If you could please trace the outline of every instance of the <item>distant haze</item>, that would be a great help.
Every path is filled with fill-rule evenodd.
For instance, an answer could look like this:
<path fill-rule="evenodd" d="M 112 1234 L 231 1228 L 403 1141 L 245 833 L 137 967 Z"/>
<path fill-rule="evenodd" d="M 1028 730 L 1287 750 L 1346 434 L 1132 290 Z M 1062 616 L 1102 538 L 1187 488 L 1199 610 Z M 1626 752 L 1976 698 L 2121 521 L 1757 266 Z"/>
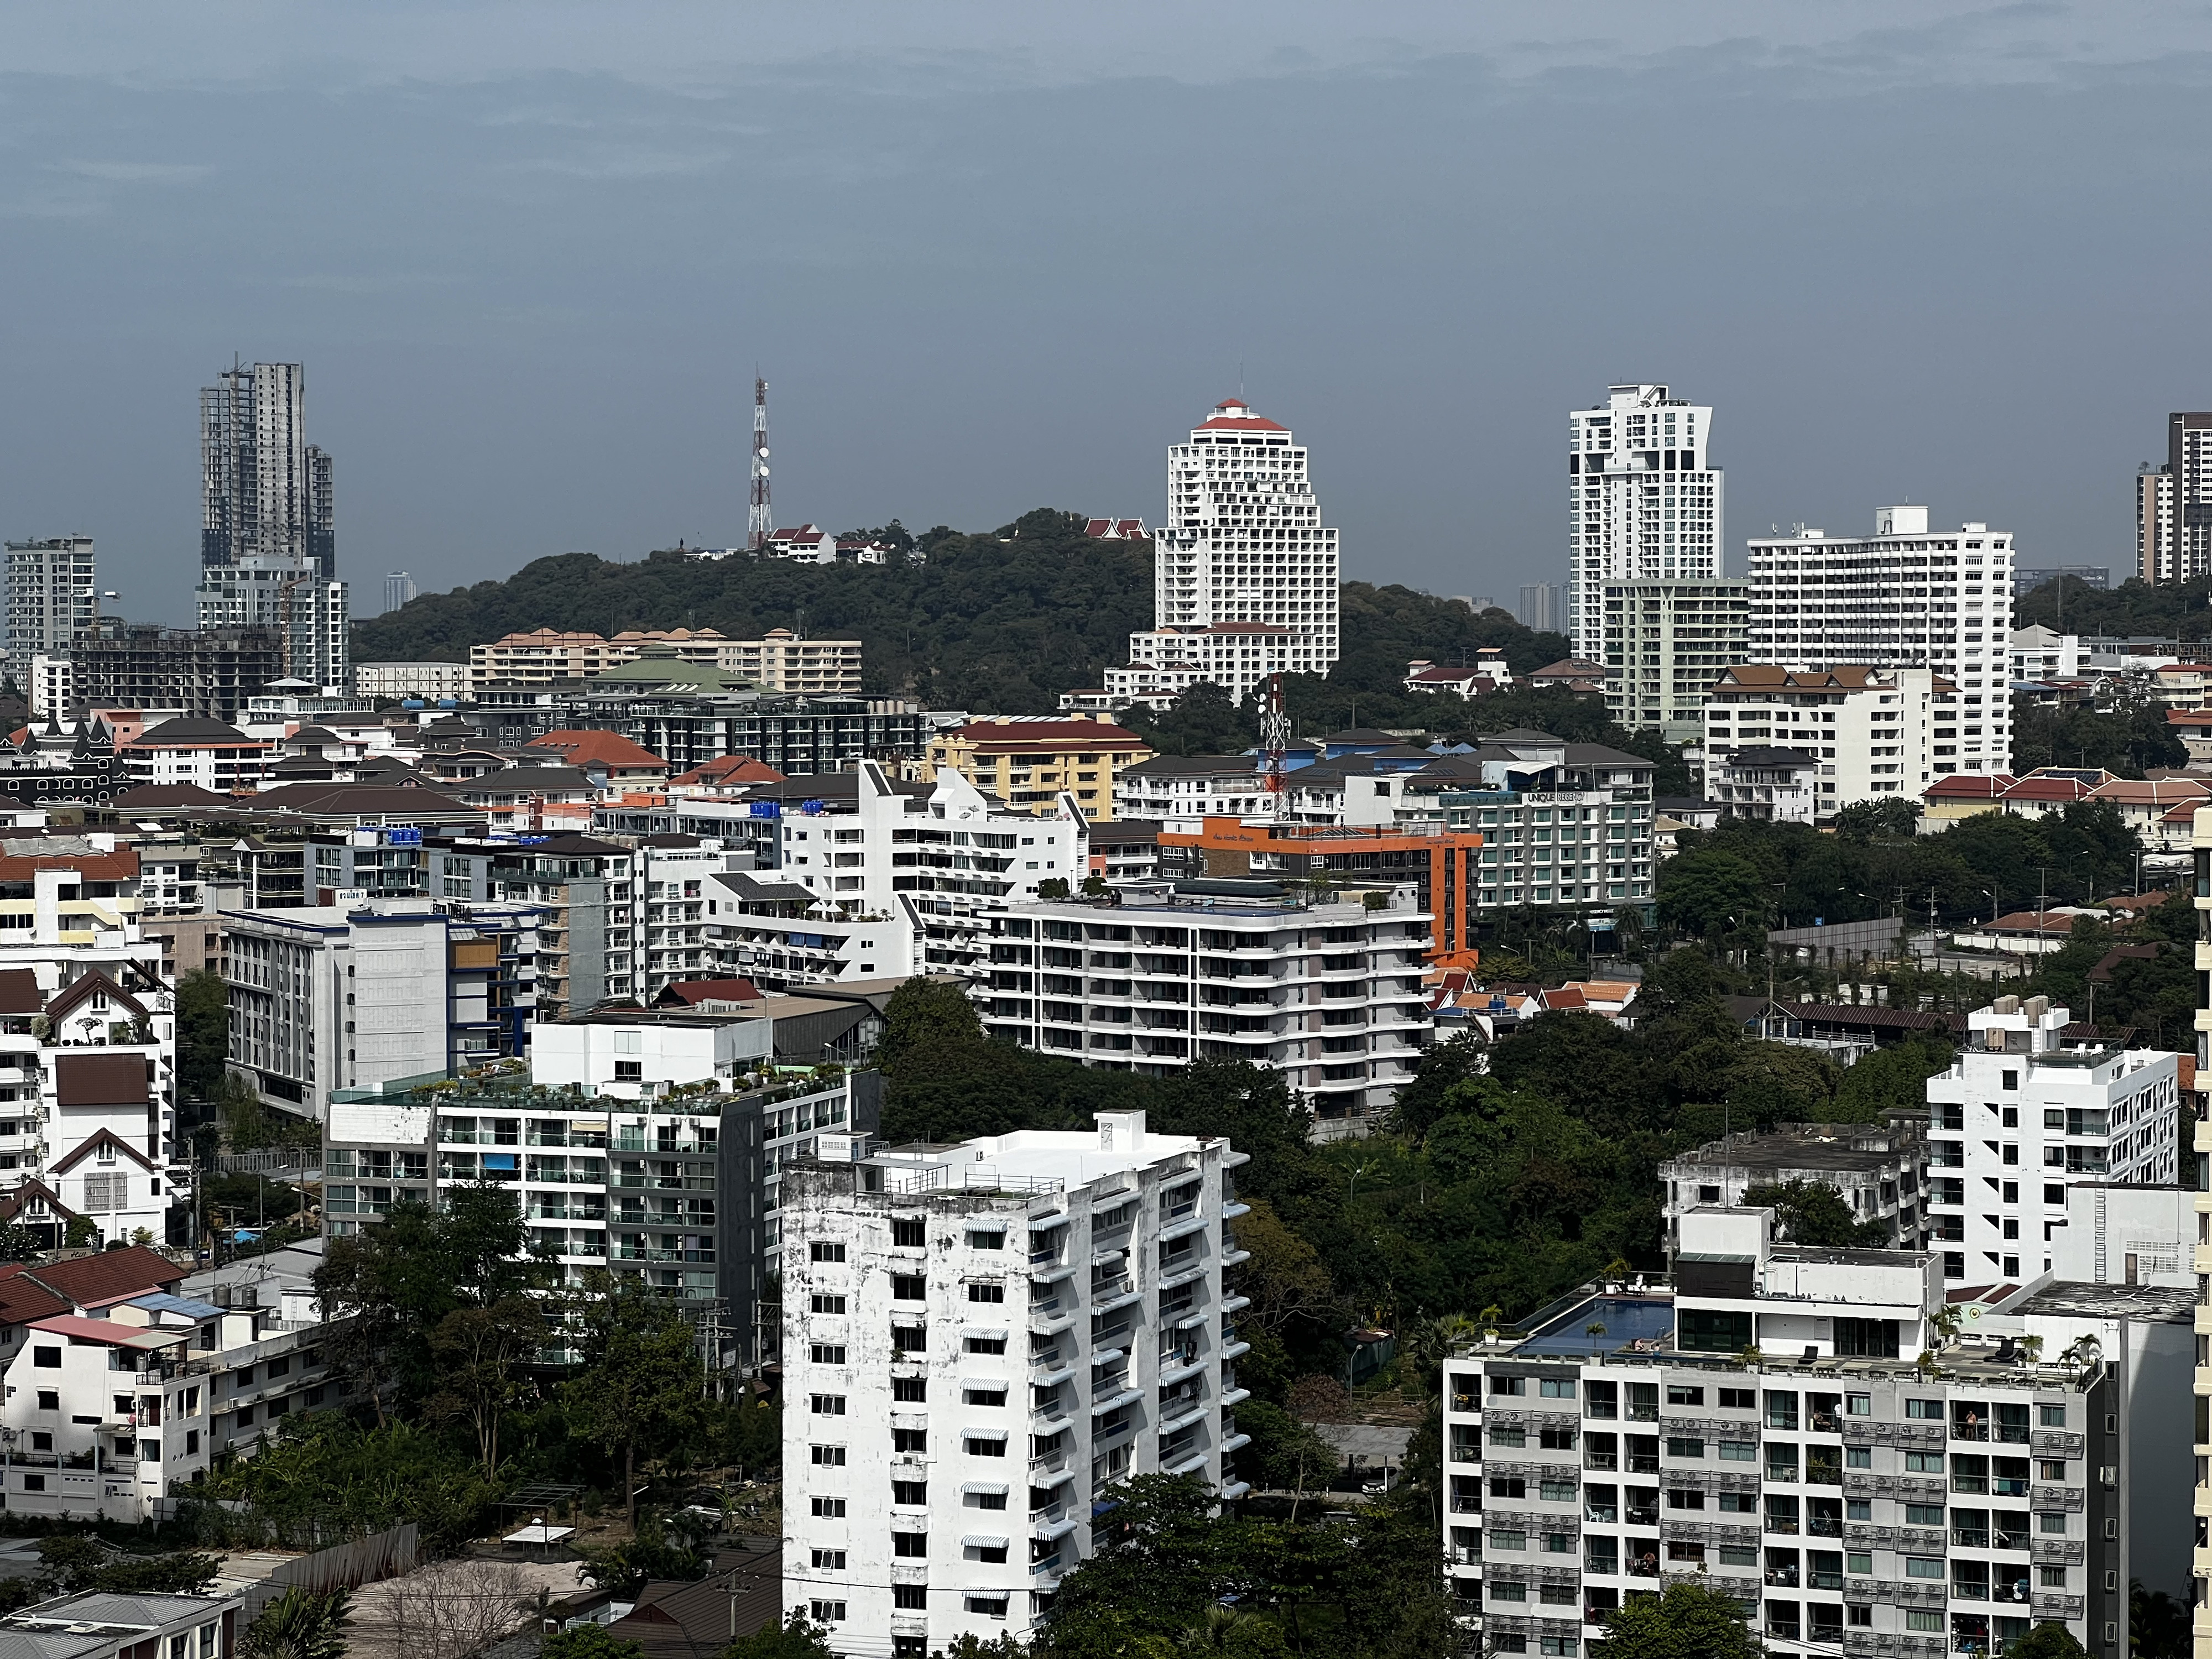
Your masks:
<path fill-rule="evenodd" d="M 385 571 L 409 568 L 425 591 L 503 574 L 541 554 L 741 540 L 753 366 L 771 380 L 775 502 L 783 522 L 988 528 L 1036 506 L 1159 519 L 1165 446 L 1237 388 L 1304 440 L 1346 576 L 1496 597 L 1564 575 L 1565 413 L 1618 380 L 1660 380 L 1715 410 L 1732 570 L 1747 537 L 1798 521 L 1859 532 L 1893 499 L 2015 530 L 2023 563 L 2128 563 L 2133 547 L 2129 473 L 2161 452 L 2166 410 L 2212 406 L 2199 297 L 2209 258 L 2202 130 L 2212 15 L 2145 4 L 154 4 L 14 7 L 0 22 L 0 207 L 10 250 L 0 423 L 0 535 L 91 534 L 126 615 L 185 618 L 198 546 L 197 389 L 235 354 L 307 363 L 308 436 L 335 456 L 337 561 L 362 614 L 380 609 Z"/>

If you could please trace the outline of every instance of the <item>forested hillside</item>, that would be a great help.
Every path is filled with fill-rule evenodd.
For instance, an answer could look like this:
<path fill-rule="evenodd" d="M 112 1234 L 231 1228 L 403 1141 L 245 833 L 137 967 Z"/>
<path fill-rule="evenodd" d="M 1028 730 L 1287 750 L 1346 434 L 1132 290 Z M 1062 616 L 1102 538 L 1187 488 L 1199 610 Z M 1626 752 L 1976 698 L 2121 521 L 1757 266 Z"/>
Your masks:
<path fill-rule="evenodd" d="M 1098 686 L 1104 667 L 1127 659 L 1127 635 L 1152 623 L 1151 544 L 1088 539 L 1080 517 L 1042 508 L 989 533 L 963 534 L 940 526 L 915 539 L 927 562 L 877 566 L 804 566 L 773 560 L 695 561 L 670 551 L 625 564 L 578 552 L 535 561 L 508 579 L 421 596 L 399 611 L 356 624 L 354 647 L 356 660 L 465 659 L 470 645 L 541 627 L 613 633 L 627 629 L 713 628 L 733 637 L 756 636 L 774 626 L 863 641 L 866 688 L 917 698 L 928 706 L 1002 713 L 1048 713 L 1062 690 Z M 1499 610 L 1483 613 L 1404 587 L 1353 582 L 1343 586 L 1342 660 L 1324 696 L 1305 710 L 1316 723 L 1357 712 L 1363 721 L 1396 724 L 1406 662 L 1413 657 L 1458 664 L 1482 646 L 1499 646 L 1519 673 L 1566 654 L 1562 636 L 1532 633 Z"/>

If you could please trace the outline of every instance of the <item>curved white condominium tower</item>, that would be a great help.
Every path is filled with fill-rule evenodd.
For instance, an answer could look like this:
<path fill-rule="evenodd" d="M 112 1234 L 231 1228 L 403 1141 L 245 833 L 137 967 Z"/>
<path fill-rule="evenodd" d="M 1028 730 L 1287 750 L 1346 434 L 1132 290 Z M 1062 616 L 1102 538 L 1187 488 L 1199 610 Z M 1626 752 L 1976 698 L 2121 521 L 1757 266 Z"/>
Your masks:
<path fill-rule="evenodd" d="M 1155 536 L 1156 611 L 1154 629 L 1130 635 L 1130 667 L 1107 671 L 1108 690 L 1180 691 L 1200 681 L 1212 681 L 1239 700 L 1274 671 L 1327 675 L 1338 657 L 1338 532 L 1323 526 L 1308 471 L 1308 453 L 1288 429 L 1231 398 L 1168 451 L 1168 517 Z"/>

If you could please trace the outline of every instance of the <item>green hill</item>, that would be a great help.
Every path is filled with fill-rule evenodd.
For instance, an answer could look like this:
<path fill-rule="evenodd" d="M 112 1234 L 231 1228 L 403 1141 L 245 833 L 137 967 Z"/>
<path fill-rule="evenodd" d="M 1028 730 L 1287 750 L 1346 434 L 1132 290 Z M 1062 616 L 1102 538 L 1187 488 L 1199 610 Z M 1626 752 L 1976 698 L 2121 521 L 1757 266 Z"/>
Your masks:
<path fill-rule="evenodd" d="M 1086 538 L 1079 516 L 1041 508 L 993 532 L 967 535 L 940 527 L 919 538 L 927 562 L 864 567 L 796 565 L 775 560 L 696 561 L 670 551 L 625 564 L 580 552 L 536 560 L 507 579 L 421 596 L 398 611 L 356 624 L 353 651 L 356 660 L 465 660 L 471 645 L 543 627 L 612 634 L 629 629 L 713 628 L 732 637 L 756 637 L 774 626 L 863 641 L 866 689 L 916 698 L 927 706 L 998 713 L 1051 713 L 1061 691 L 1099 685 L 1104 667 L 1126 660 L 1127 635 L 1152 622 L 1151 544 Z M 1518 673 L 1567 654 L 1562 636 L 1532 633 L 1499 610 L 1483 613 L 1401 586 L 1344 584 L 1340 665 L 1328 685 L 1346 698 L 1397 698 L 1409 658 L 1457 664 L 1481 646 L 1500 646 Z"/>

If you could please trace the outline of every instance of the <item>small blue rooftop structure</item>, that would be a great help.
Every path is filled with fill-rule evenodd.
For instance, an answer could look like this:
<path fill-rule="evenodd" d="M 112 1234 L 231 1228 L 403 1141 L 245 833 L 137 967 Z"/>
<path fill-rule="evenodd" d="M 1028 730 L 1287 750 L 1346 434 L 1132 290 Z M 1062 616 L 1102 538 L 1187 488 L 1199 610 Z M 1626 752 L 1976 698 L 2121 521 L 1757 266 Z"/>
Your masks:
<path fill-rule="evenodd" d="M 165 1292 L 156 1292 L 131 1298 L 124 1304 L 155 1313 L 166 1314 L 197 1322 L 218 1316 L 225 1310 L 215 1305 Z"/>

